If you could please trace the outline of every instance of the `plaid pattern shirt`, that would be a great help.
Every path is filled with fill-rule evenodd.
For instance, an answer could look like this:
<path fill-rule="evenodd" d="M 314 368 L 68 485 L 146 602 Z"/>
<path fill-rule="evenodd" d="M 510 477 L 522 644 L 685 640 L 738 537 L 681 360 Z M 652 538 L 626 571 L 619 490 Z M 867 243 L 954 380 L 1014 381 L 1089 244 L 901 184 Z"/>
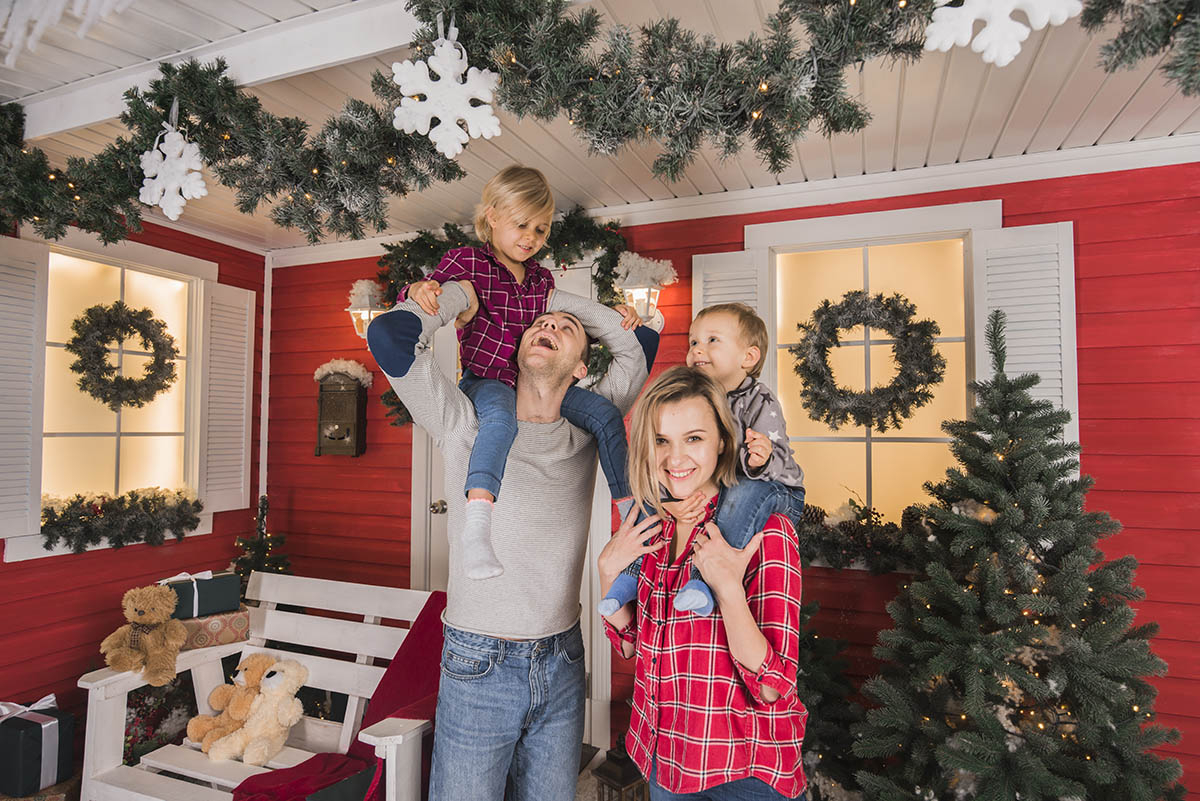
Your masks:
<path fill-rule="evenodd" d="M 510 270 L 498 260 L 489 243 L 480 248 L 464 247 L 448 251 L 435 269 L 424 278 L 442 283 L 468 279 L 475 288 L 480 304 L 478 314 L 463 328 L 458 330 L 462 366 L 478 377 L 499 380 L 514 388 L 517 374 L 516 356 L 522 334 L 535 319 L 546 311 L 549 294 L 554 287 L 554 276 L 534 259 L 525 262 L 526 274 L 523 282 L 518 283 Z M 399 299 L 404 300 L 407 295 L 407 286 Z"/>
<path fill-rule="evenodd" d="M 621 631 L 605 620 L 606 634 L 619 652 L 622 642 L 635 643 L 635 686 L 626 749 L 645 776 L 650 774 L 652 760 L 657 758 L 658 783 L 673 793 L 697 793 L 721 784 L 750 777 L 760 779 L 788 798 L 798 797 L 807 785 L 800 755 L 808 712 L 796 695 L 802 569 L 792 523 L 778 514 L 769 519 L 759 551 L 749 562 L 744 583 L 751 612 L 768 642 L 767 656 L 756 672 L 733 660 L 719 610 L 707 617 L 675 610 L 671 601 L 691 575 L 693 538 L 715 511 L 715 497 L 675 563 L 668 563 L 675 522 L 668 517 L 655 541 L 666 540 L 669 545 L 644 557 L 639 578 L 636 615 Z M 779 699 L 769 703 L 762 698 L 764 686 L 778 691 Z"/>

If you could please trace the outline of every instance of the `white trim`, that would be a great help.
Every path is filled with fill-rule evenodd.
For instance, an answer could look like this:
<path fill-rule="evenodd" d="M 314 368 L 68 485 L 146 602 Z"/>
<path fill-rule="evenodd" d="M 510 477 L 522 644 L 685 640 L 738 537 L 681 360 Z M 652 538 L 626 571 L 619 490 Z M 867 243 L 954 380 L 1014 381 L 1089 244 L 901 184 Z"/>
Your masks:
<path fill-rule="evenodd" d="M 960 189 L 1119 171 L 1194 162 L 1200 162 L 1200 133 L 1110 144 L 891 172 L 748 189 L 714 194 L 589 209 L 589 216 L 617 220 L 623 227 L 796 208 Z"/>
<path fill-rule="evenodd" d="M 224 57 L 229 66 L 229 73 L 242 88 L 367 58 L 407 45 L 421 24 L 400 0 L 358 0 L 293 18 L 184 51 L 50 89 L 18 100 L 26 112 L 25 138 L 31 140 L 117 118 L 125 109 L 124 92 L 132 86 L 145 87 L 159 75 L 159 63 L 179 63 L 192 58 L 205 62 Z"/>
<path fill-rule="evenodd" d="M 366 239 L 341 241 L 308 246 L 275 249 L 268 251 L 273 257 L 272 262 L 275 267 L 286 267 L 347 260 L 351 259 L 383 256 L 385 244 L 391 244 L 415 238 L 416 232 L 377 236 Z"/>
<path fill-rule="evenodd" d="M 181 221 L 171 221 L 154 209 L 143 207 L 143 222 L 191 235 L 261 256 L 265 255 L 269 250 L 261 243 L 256 243 L 231 235 L 211 232 L 201 226 Z"/>
<path fill-rule="evenodd" d="M 269 420 L 270 375 L 271 317 L 273 290 L 273 255 L 268 252 L 265 256 L 262 323 L 261 383 L 260 394 L 260 437 L 259 456 L 260 460 L 259 479 L 259 496 L 267 493 L 267 486 L 269 446 L 268 434 Z M 252 507 L 257 510 L 257 498 L 251 498 Z"/>
<path fill-rule="evenodd" d="M 788 253 L 851 242 L 858 246 L 873 240 L 891 240 L 916 236 L 927 240 L 946 234 L 964 236 L 973 229 L 1002 227 L 1002 200 L 992 200 L 823 217 L 750 225 L 744 226 L 744 246 L 746 250 L 769 250 L 773 253 Z"/>
<path fill-rule="evenodd" d="M 40 532 L 36 534 L 13 537 L 4 540 L 4 562 L 9 563 L 56 556 L 74 554 L 70 547 L 62 542 L 48 550 L 43 547 L 44 538 Z M 200 523 L 196 529 L 185 534 L 185 538 L 212 533 L 213 513 L 203 511 L 200 515 Z M 87 546 L 86 551 L 109 549 L 113 546 L 105 543 Z M 163 546 L 175 542 L 174 537 L 168 533 Z M 136 543 L 125 547 L 130 548 L 146 543 Z"/>
<path fill-rule="evenodd" d="M 127 240 L 107 245 L 103 244 L 97 235 L 69 226 L 66 234 L 58 240 L 45 240 L 35 234 L 30 226 L 22 226 L 20 236 L 23 240 L 45 244 L 53 250 L 65 251 L 72 250 L 89 254 L 101 259 L 133 266 L 143 271 L 147 268 L 171 271 L 180 275 L 216 282 L 218 277 L 218 263 L 169 250 Z"/>

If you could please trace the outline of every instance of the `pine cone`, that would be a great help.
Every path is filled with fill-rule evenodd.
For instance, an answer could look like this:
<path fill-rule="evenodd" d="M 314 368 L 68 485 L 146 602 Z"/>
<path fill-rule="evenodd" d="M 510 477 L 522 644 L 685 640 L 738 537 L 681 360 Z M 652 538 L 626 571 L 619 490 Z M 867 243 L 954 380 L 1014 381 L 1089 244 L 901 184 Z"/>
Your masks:
<path fill-rule="evenodd" d="M 823 525 L 826 517 L 826 512 L 821 507 L 811 504 L 807 504 L 803 510 L 802 515 L 802 521 L 805 525 L 816 526 Z"/>

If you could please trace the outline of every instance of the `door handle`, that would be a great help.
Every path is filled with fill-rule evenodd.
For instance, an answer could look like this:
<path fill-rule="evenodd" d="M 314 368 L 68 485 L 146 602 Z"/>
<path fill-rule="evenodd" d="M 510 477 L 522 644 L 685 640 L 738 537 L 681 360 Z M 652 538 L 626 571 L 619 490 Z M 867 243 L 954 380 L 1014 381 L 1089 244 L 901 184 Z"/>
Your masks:
<path fill-rule="evenodd" d="M 445 514 L 447 511 L 447 502 L 443 499 L 432 502 L 429 506 L 430 513 L 435 514 Z"/>

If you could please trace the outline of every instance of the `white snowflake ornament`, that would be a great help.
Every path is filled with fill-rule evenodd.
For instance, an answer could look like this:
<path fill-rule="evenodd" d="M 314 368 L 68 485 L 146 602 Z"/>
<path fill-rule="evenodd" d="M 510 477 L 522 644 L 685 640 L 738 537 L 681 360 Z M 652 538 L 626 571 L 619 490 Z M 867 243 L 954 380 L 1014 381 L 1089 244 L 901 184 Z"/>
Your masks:
<path fill-rule="evenodd" d="M 187 200 L 207 196 L 207 189 L 200 170 L 203 166 L 198 145 L 186 141 L 182 133 L 171 125 L 163 122 L 166 133 L 161 142 L 142 154 L 140 161 L 145 177 L 138 199 L 144 204 L 160 206 L 167 217 L 173 221 L 179 219 Z"/>
<path fill-rule="evenodd" d="M 500 76 L 491 70 L 469 67 L 465 49 L 456 41 L 457 29 L 451 21 L 449 36 L 442 35 L 434 44 L 434 53 L 427 61 L 393 63 L 394 79 L 406 96 L 395 110 L 393 123 L 396 128 L 407 133 L 418 132 L 429 137 L 439 151 L 448 158 L 456 158 L 470 138 L 491 138 L 501 133 L 500 124 L 490 104 Z M 431 128 L 432 120 L 435 116 L 439 123 Z M 430 76 L 430 69 L 440 77 L 435 79 Z M 472 105 L 472 100 L 480 100 L 480 105 Z M 465 123 L 466 131 L 460 124 Z"/>
<path fill-rule="evenodd" d="M 925 30 L 925 50 L 947 51 L 954 46 L 966 46 L 969 42 L 973 51 L 981 53 L 984 61 L 1002 67 L 1010 63 L 1021 50 L 1021 44 L 1029 35 L 1031 27 L 1039 31 L 1048 24 L 1059 25 L 1082 12 L 1083 0 L 964 0 L 960 6 L 950 8 L 947 4 L 952 0 L 936 0 L 938 7 L 933 11 L 932 20 Z M 1014 19 L 1011 14 L 1017 10 L 1022 11 L 1029 22 L 1028 26 Z M 972 39 L 975 20 L 984 21 L 984 28 Z"/>

